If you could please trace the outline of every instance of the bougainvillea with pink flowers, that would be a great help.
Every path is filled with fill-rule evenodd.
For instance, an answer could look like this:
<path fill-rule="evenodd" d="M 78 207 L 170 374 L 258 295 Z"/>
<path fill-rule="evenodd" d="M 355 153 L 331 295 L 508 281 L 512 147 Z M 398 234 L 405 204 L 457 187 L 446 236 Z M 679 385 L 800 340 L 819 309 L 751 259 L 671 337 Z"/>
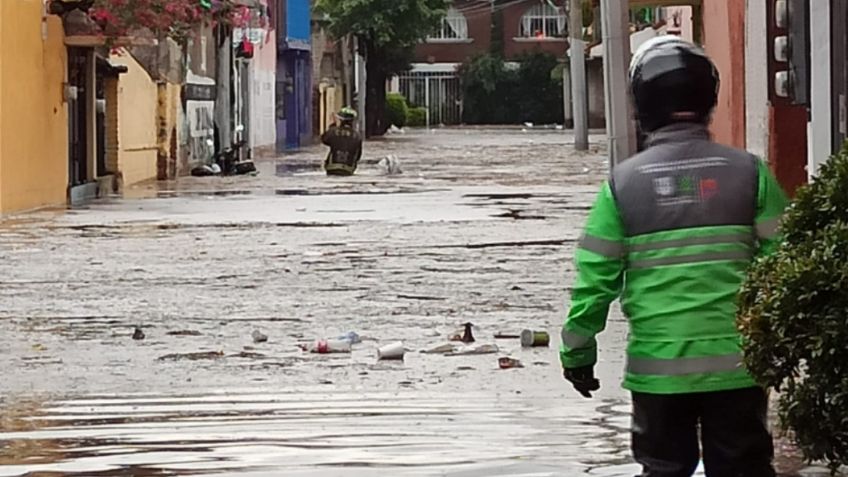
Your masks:
<path fill-rule="evenodd" d="M 99 27 L 102 33 L 108 37 L 120 37 L 134 34 L 139 31 L 147 30 L 157 38 L 168 37 L 180 42 L 191 36 L 197 27 L 202 25 L 238 27 L 250 19 L 250 15 L 246 6 L 240 5 L 234 0 L 95 0 L 87 14 Z"/>

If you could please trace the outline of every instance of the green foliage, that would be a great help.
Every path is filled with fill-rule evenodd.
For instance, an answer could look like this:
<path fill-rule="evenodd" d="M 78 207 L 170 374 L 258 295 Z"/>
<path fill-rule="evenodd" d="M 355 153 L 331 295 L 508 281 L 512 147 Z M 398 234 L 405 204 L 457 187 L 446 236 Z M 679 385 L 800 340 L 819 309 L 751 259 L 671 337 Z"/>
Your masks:
<path fill-rule="evenodd" d="M 338 39 L 352 34 L 359 40 L 365 54 L 367 75 L 366 114 L 366 136 L 383 135 L 389 126 L 386 115 L 385 84 L 387 77 L 408 68 L 414 46 L 437 28 L 448 9 L 446 0 L 316 0 L 315 11 L 326 16 L 329 31 Z"/>
<path fill-rule="evenodd" d="M 779 414 L 784 428 L 791 432 L 806 458 L 813 460 L 827 460 L 833 469 L 848 463 L 848 144 L 845 149 L 823 166 L 816 181 L 800 190 L 781 227 L 786 240 L 775 254 L 755 264 L 741 292 L 738 324 L 744 338 L 745 360 L 749 370 L 764 385 L 780 392 Z"/>
<path fill-rule="evenodd" d="M 460 67 L 458 71 L 460 79 L 463 101 L 463 122 L 471 124 L 505 124 L 517 122 L 515 111 L 511 109 L 514 105 L 514 92 L 518 77 L 515 71 L 508 68 L 502 58 L 497 55 L 482 55 L 474 58 Z"/>
<path fill-rule="evenodd" d="M 471 124 L 514 124 L 529 122 L 544 124 L 559 123 L 563 120 L 562 80 L 554 75 L 557 65 L 557 59 L 549 53 L 538 52 L 525 55 L 519 58 L 519 67 L 515 69 L 506 64 L 499 55 L 484 55 L 475 57 L 460 67 L 459 72 L 464 105 L 463 110 L 463 122 Z"/>
<path fill-rule="evenodd" d="M 402 49 L 411 47 L 424 38 L 436 28 L 446 12 L 447 4 L 445 0 L 317 0 L 315 9 L 318 13 L 329 15 L 329 30 L 338 38 L 352 34 L 377 47 L 390 47 L 390 49 Z"/>
<path fill-rule="evenodd" d="M 543 53 L 531 53 L 519 58 L 520 66 L 518 72 L 519 81 L 516 85 L 516 96 L 519 100 L 519 120 L 543 124 L 561 123 L 563 119 L 563 96 L 561 79 L 557 81 L 552 76 L 552 72 L 557 68 L 558 62 L 554 55 Z"/>
<path fill-rule="evenodd" d="M 405 98 L 402 94 L 393 93 L 387 94 L 386 101 L 386 115 L 388 124 L 401 128 L 405 127 L 408 121 L 409 109 Z"/>
<path fill-rule="evenodd" d="M 426 127 L 426 121 L 427 109 L 423 107 L 413 107 L 408 110 L 407 126 L 412 127 Z"/>

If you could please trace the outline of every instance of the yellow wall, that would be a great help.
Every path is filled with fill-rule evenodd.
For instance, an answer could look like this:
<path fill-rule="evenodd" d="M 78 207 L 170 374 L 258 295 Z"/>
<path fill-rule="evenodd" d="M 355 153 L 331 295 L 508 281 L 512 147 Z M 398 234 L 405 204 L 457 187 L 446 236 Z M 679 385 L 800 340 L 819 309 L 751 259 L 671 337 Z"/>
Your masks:
<path fill-rule="evenodd" d="M 157 85 L 131 55 L 125 52 L 118 55 L 112 55 L 110 59 L 111 64 L 128 66 L 128 72 L 119 76 L 118 83 L 118 136 L 119 140 L 118 169 L 125 186 L 156 178 L 157 174 Z"/>
<path fill-rule="evenodd" d="M 0 214 L 65 203 L 68 178 L 68 123 L 66 106 L 63 100 L 63 83 L 66 77 L 66 52 L 60 18 L 50 15 L 46 22 L 46 40 L 42 33 L 42 0 L 0 0 L 0 126 Z"/>

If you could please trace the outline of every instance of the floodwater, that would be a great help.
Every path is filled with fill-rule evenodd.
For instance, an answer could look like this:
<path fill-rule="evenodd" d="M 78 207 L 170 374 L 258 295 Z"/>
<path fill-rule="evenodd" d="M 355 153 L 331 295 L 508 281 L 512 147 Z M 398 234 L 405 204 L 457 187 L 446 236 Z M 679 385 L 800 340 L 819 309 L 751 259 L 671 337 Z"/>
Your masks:
<path fill-rule="evenodd" d="M 561 379 L 556 348 L 572 271 L 570 259 L 585 216 L 606 170 L 601 137 L 594 137 L 591 153 L 574 154 L 566 132 L 450 130 L 396 136 L 366 145 L 366 162 L 355 178 L 327 178 L 320 173 L 321 148 L 260 162 L 257 177 L 193 178 L 132 188 L 121 198 L 108 199 L 80 209 L 38 212 L 0 223 L 0 476 L 336 476 L 471 476 L 636 475 L 628 450 L 629 402 L 619 385 L 627 324 L 616 309 L 602 338 L 598 374 L 604 386 L 592 401 L 580 397 Z M 464 322 L 473 322 L 476 342 L 457 351 L 497 345 L 495 354 L 448 355 L 424 352 L 444 345 Z M 363 339 L 350 354 L 315 355 L 298 347 L 355 330 Z M 521 349 L 517 339 L 495 339 L 495 334 L 516 334 L 526 327 L 550 332 L 552 348 Z M 376 347 L 400 340 L 408 351 L 403 362 L 377 361 Z M 403 175 L 383 176 L 376 161 L 388 154 L 399 157 Z M 498 357 L 518 358 L 525 367 L 501 371 Z M 268 342 L 253 343 L 255 329 L 268 336 Z M 145 339 L 133 340 L 137 327 Z"/>

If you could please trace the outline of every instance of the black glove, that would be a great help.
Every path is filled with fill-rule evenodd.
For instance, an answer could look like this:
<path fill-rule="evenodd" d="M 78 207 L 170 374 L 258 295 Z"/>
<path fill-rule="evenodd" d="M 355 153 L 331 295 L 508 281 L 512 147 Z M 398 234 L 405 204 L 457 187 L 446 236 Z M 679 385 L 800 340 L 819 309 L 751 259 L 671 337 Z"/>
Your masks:
<path fill-rule="evenodd" d="M 565 368 L 563 374 L 565 379 L 572 383 L 573 387 L 583 396 L 587 398 L 592 398 L 591 392 L 597 391 L 600 387 L 600 381 L 594 377 L 593 366 L 583 366 L 585 367 L 573 368 Z"/>

